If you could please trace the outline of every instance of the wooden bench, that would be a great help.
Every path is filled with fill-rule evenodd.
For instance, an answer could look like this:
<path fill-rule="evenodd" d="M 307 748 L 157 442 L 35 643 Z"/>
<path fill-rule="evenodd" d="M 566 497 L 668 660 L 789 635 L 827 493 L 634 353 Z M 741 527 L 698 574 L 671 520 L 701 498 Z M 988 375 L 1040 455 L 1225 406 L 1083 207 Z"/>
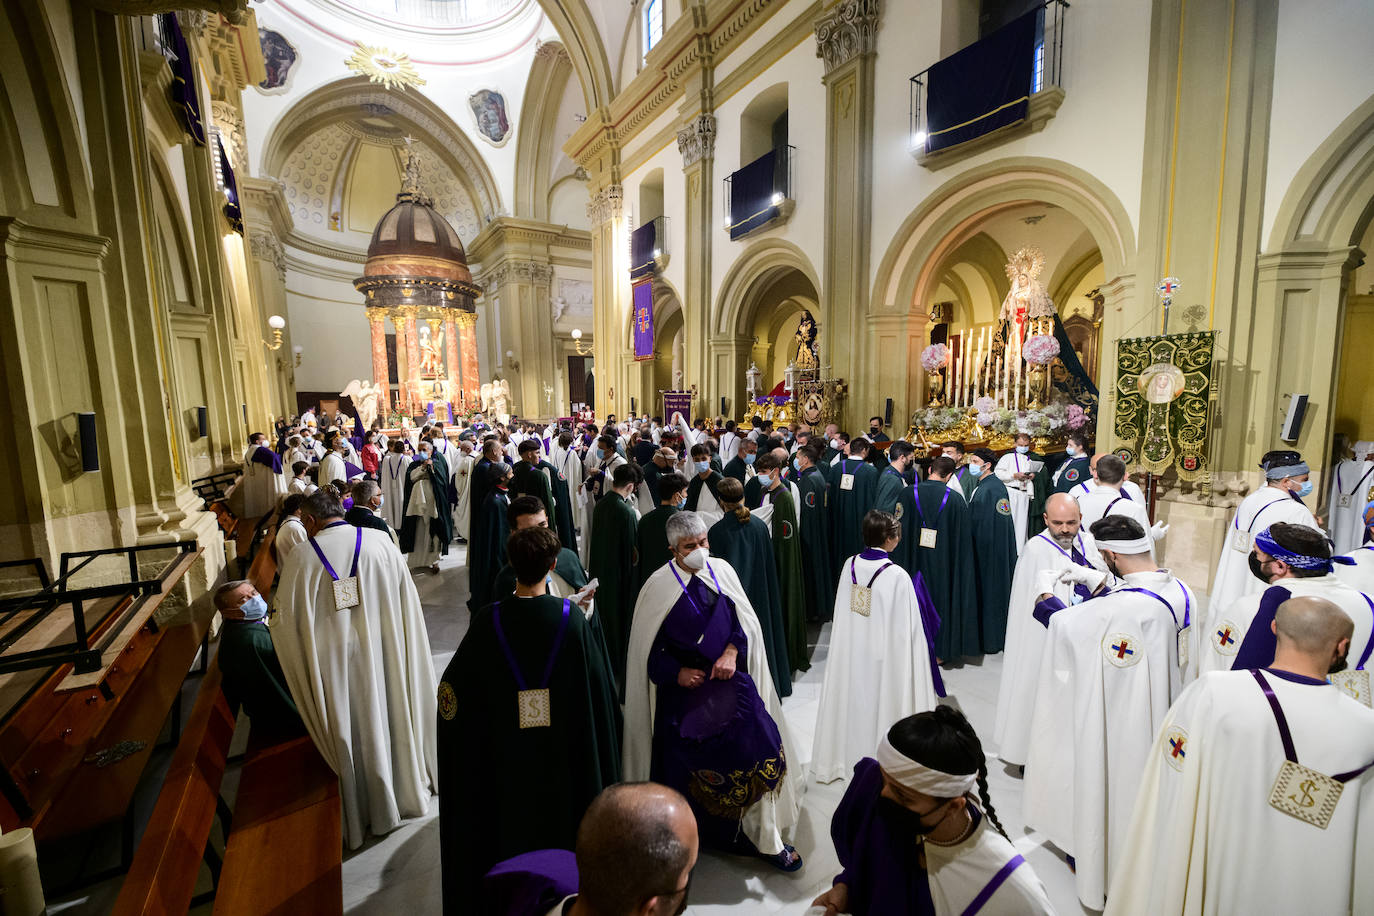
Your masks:
<path fill-rule="evenodd" d="M 211 663 L 150 821 L 112 915 L 184 914 L 191 905 L 202 859 L 208 863 L 215 879 L 214 914 L 305 913 L 324 916 L 342 915 L 342 816 L 338 780 L 308 736 L 272 743 L 251 733 L 232 814 L 228 812 L 219 795 L 236 716 L 225 695 L 217 663 Z M 277 570 L 271 530 L 256 553 L 248 577 L 263 595 L 270 594 Z M 228 837 L 222 864 L 209 843 L 217 809 Z"/>

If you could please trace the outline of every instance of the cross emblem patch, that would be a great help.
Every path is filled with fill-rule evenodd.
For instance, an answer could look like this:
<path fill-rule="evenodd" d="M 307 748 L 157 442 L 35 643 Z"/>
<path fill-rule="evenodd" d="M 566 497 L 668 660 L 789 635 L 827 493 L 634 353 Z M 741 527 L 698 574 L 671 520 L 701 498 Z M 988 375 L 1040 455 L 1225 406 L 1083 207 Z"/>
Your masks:
<path fill-rule="evenodd" d="M 1171 768 L 1181 772 L 1185 764 L 1187 756 L 1186 745 L 1189 738 L 1185 729 L 1176 726 L 1168 729 L 1165 735 L 1165 742 L 1162 746 L 1165 761 Z"/>
<path fill-rule="evenodd" d="M 1218 622 L 1218 628 L 1215 632 L 1214 648 L 1220 654 L 1227 657 L 1236 655 L 1239 649 L 1239 638 L 1245 634 L 1234 623 L 1228 620 L 1223 620 Z"/>
<path fill-rule="evenodd" d="M 1104 638 L 1102 645 L 1104 656 L 1114 666 L 1122 668 L 1132 666 L 1140 660 L 1141 656 L 1137 650 L 1139 639 L 1133 635 L 1122 633 L 1113 633 Z"/>

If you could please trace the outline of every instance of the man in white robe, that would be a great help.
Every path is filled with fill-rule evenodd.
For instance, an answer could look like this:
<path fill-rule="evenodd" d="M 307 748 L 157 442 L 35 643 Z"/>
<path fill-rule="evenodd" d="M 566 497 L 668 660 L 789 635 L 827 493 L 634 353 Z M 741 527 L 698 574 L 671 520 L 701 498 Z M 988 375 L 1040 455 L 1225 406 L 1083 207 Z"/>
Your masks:
<path fill-rule="evenodd" d="M 575 438 L 570 430 L 559 433 L 558 439 L 552 445 L 550 452 L 550 462 L 566 479 L 571 498 L 574 526 L 579 533 L 579 545 L 586 545 L 589 517 L 586 500 L 582 490 L 584 467 L 574 445 Z M 568 545 L 579 552 L 585 565 L 586 555 L 584 550 Z"/>
<path fill-rule="evenodd" d="M 282 569 L 271 625 L 272 640 L 292 695 L 308 731 L 325 760 L 339 776 L 345 841 L 350 849 L 357 849 L 369 834 L 386 834 L 407 818 L 425 815 L 437 779 L 436 681 L 421 603 L 401 555 L 384 532 L 347 525 L 338 499 L 323 489 L 307 499 L 303 515 L 314 540 L 293 548 Z"/>
<path fill-rule="evenodd" d="M 243 519 L 254 523 L 275 509 L 286 492 L 286 484 L 282 476 L 282 461 L 268 446 L 267 435 L 260 433 L 250 435 L 248 447 L 244 454 L 242 476 L 239 486 L 243 488 Z"/>
<path fill-rule="evenodd" d="M 1083 527 L 1090 528 L 1093 522 L 1109 514 L 1120 515 L 1132 519 L 1148 531 L 1152 527 L 1144 503 L 1136 501 L 1124 488 L 1126 477 L 1125 463 L 1117 455 L 1103 455 L 1096 463 L 1094 471 L 1095 483 L 1088 491 L 1076 490 L 1072 492 L 1079 503 L 1083 519 Z"/>
<path fill-rule="evenodd" d="M 412 460 L 411 456 L 405 453 L 403 440 L 398 438 L 392 442 L 379 467 L 379 480 L 384 498 L 381 514 L 383 518 L 393 530 L 399 530 L 404 519 L 405 497 L 405 476 Z"/>
<path fill-rule="evenodd" d="M 473 442 L 469 439 L 461 439 L 452 453 L 452 481 L 456 502 L 453 512 L 454 528 L 457 537 L 465 541 L 469 538 L 471 518 L 471 477 L 475 460 L 473 454 Z"/>
<path fill-rule="evenodd" d="M 1274 656 L 1275 642 L 1271 625 L 1279 605 L 1292 597 L 1308 596 L 1321 598 L 1341 608 L 1353 620 L 1354 638 L 1350 668 L 1363 670 L 1368 663 L 1374 636 L 1374 596 L 1355 590 L 1332 571 L 1334 564 L 1328 541 L 1318 529 L 1278 522 L 1259 532 L 1253 540 L 1254 565 L 1269 584 L 1266 589 L 1260 579 L 1255 580 L 1263 590 L 1238 598 L 1226 609 L 1210 609 L 1202 638 L 1206 648 L 1200 648 L 1199 673 L 1220 670 L 1242 670 L 1267 666 Z M 1355 691 L 1368 698 L 1368 688 Z M 1343 565 L 1350 561 L 1340 558 Z"/>
<path fill-rule="evenodd" d="M 1021 433 L 1016 436 L 1014 449 L 1001 457 L 995 466 L 995 474 L 1006 486 L 1014 524 L 1018 554 L 1022 551 L 1028 537 L 1029 506 L 1033 495 L 1035 476 L 1043 466 L 1043 462 L 1031 460 L 1027 455 L 1030 451 L 1031 436 Z"/>
<path fill-rule="evenodd" d="M 1342 554 L 1350 552 L 1365 543 L 1364 508 L 1374 490 L 1374 442 L 1360 441 L 1355 443 L 1353 457 L 1340 461 L 1332 472 L 1327 518 L 1335 551 Z"/>
<path fill-rule="evenodd" d="M 1093 490 L 1097 483 L 1096 473 L 1099 460 L 1109 453 L 1095 453 L 1090 460 L 1090 476 L 1079 484 L 1071 488 L 1069 492 L 1076 498 L 1080 498 Z M 1143 506 L 1145 502 L 1144 494 L 1139 485 L 1127 477 L 1121 483 L 1121 492 L 1132 500 Z"/>
<path fill-rule="evenodd" d="M 1303 597 L 1282 604 L 1273 623 L 1278 646 L 1270 670 L 1217 672 L 1204 675 L 1186 689 L 1163 721 L 1142 778 L 1126 845 L 1113 878 L 1105 916 L 1158 916 L 1162 914 L 1338 914 L 1366 912 L 1374 895 L 1374 770 L 1374 713 L 1325 682 L 1326 673 L 1350 650 L 1350 620 L 1330 603 Z M 1285 781 L 1286 760 L 1344 783 L 1338 798 L 1328 780 L 1301 772 Z"/>
<path fill-rule="evenodd" d="M 820 695 L 810 770 L 815 781 L 825 783 L 849 776 L 856 761 L 867 755 L 895 720 L 934 708 L 937 702 L 929 649 L 932 634 L 926 634 L 912 579 L 888 557 L 901 539 L 901 524 L 893 515 L 873 510 L 863 520 L 865 550 L 843 564 L 835 600 L 829 652 Z"/>
<path fill-rule="evenodd" d="M 1075 882 L 1079 899 L 1088 908 L 1101 909 L 1110 890 L 1106 883 L 1124 845 L 1136 789 L 1158 727 L 1181 688 L 1179 643 L 1188 638 L 1186 625 L 1194 602 L 1189 589 L 1166 571 L 1155 569 L 1149 536 L 1139 524 L 1125 517 L 1100 519 L 1091 530 L 1105 563 L 1124 581 L 1110 592 L 1073 607 L 1056 611 L 1049 617 L 1045 651 L 1037 690 L 1026 766 L 1024 804 L 1026 824 L 1076 858 Z"/>
<path fill-rule="evenodd" d="M 410 481 L 403 514 L 402 527 L 407 519 L 413 516 L 418 518 L 412 550 L 405 554 L 407 565 L 412 569 L 427 568 L 436 574 L 439 570 L 439 559 L 445 552 L 445 545 L 433 534 L 431 521 L 450 508 L 439 503 L 429 477 L 437 466 L 429 462 L 432 451 L 432 443 L 422 438 L 417 456 L 406 470 L 406 476 Z"/>
<path fill-rule="evenodd" d="M 1091 597 L 1094 589 L 1109 577 L 1091 534 L 1081 528 L 1078 503 L 1066 493 L 1051 494 L 1042 517 L 1047 529 L 1029 540 L 1015 568 L 1008 612 L 1005 651 L 992 737 L 999 758 L 1015 765 L 1025 765 L 1036 690 L 1046 638 L 1046 627 L 1032 616 L 1041 594 L 1050 594 L 1069 605 L 1078 604 Z M 1059 574 L 1073 565 L 1094 574 L 1094 583 L 1059 582 Z"/>
<path fill-rule="evenodd" d="M 334 483 L 341 480 L 347 482 L 350 478 L 347 466 L 347 442 L 338 436 L 334 441 L 334 448 L 329 451 L 320 462 L 319 481 L 320 486 Z"/>
<path fill-rule="evenodd" d="M 1343 555 L 1352 562 L 1338 565 L 1334 570 L 1340 579 L 1357 590 L 1374 596 L 1374 500 L 1365 505 L 1363 512 L 1364 529 L 1372 541 Z"/>
<path fill-rule="evenodd" d="M 1209 592 L 1208 610 L 1210 616 L 1224 612 L 1241 596 L 1259 591 L 1265 586 L 1251 574 L 1249 562 L 1254 535 L 1272 524 L 1281 522 L 1319 528 L 1314 515 L 1300 499 L 1311 490 L 1308 466 L 1297 452 L 1289 450 L 1267 452 L 1260 464 L 1266 476 L 1267 484 L 1244 498 L 1237 508 L 1226 530 Z"/>
<path fill-rule="evenodd" d="M 752 679 L 760 700 L 778 730 L 788 770 L 775 791 L 765 795 L 745 811 L 738 828 L 760 853 L 767 856 L 797 855 L 782 836 L 797 824 L 805 789 L 805 765 L 792 742 L 768 665 L 761 625 L 735 571 L 725 561 L 710 558 L 705 523 L 694 513 L 683 511 L 671 516 L 666 529 L 674 559 L 645 579 L 636 602 L 629 640 L 624 717 L 622 775 L 626 782 L 649 780 L 653 758 L 657 687 L 649 676 L 649 659 L 662 626 L 684 594 L 684 584 L 698 580 L 712 592 L 732 600 L 747 646 L 743 668 Z"/>

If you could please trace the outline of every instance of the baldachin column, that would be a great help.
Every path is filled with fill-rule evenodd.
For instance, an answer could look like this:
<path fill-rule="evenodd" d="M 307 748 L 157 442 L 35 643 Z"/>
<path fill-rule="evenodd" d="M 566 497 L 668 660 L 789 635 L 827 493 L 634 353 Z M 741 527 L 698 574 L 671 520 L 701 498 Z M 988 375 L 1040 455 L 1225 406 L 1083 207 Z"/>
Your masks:
<path fill-rule="evenodd" d="M 381 387 L 386 396 L 382 399 L 384 403 L 379 409 L 379 415 L 384 419 L 390 412 L 391 400 L 389 382 L 389 370 L 386 350 L 385 329 L 386 309 L 372 307 L 365 310 L 370 325 L 373 383 Z"/>
<path fill-rule="evenodd" d="M 461 385 L 468 410 L 479 409 L 481 405 L 477 343 L 475 334 L 476 314 L 463 312 L 458 315 L 456 320 L 459 330 L 461 350 Z"/>

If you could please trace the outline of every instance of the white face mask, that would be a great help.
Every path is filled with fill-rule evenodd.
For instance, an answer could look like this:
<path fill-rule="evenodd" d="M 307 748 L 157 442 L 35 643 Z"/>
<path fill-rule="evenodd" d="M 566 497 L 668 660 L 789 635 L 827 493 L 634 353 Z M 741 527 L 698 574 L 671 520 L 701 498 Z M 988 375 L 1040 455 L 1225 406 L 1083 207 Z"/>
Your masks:
<path fill-rule="evenodd" d="M 709 551 L 707 547 L 698 547 L 682 559 L 683 564 L 692 570 L 699 571 L 706 568 Z"/>
<path fill-rule="evenodd" d="M 385 501 L 384 496 L 380 495 L 377 498 L 375 509 L 379 509 L 383 506 Z"/>

